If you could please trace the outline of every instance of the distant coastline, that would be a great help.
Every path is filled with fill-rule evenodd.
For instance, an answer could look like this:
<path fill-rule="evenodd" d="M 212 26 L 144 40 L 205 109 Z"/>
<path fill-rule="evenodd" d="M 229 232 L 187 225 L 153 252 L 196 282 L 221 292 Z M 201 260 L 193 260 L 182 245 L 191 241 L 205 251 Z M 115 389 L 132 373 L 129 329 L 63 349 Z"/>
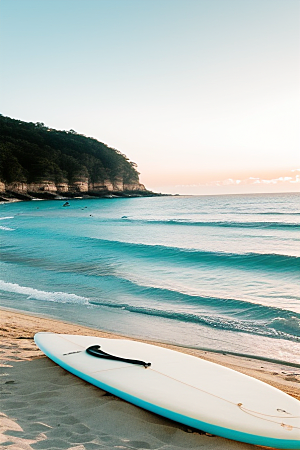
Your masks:
<path fill-rule="evenodd" d="M 1 134 L 0 139 L 1 154 L 0 159 L 0 201 L 9 201 L 43 199 L 98 198 L 133 197 L 157 196 L 162 195 L 148 190 L 140 182 L 136 164 L 128 159 L 123 153 L 100 142 L 93 138 L 79 134 L 73 130 L 65 131 L 52 129 L 39 122 L 35 123 L 24 122 L 0 115 Z"/>
<path fill-rule="evenodd" d="M 46 200 L 61 200 L 65 201 L 73 199 L 107 199 L 147 197 L 168 196 L 169 194 L 156 193 L 151 191 L 145 190 L 108 191 L 89 192 L 89 191 L 80 193 L 76 192 L 58 193 L 54 191 L 37 189 L 33 191 L 22 191 L 18 189 L 4 189 L 0 191 L 0 202 L 4 202 L 6 203 L 23 201 Z"/>

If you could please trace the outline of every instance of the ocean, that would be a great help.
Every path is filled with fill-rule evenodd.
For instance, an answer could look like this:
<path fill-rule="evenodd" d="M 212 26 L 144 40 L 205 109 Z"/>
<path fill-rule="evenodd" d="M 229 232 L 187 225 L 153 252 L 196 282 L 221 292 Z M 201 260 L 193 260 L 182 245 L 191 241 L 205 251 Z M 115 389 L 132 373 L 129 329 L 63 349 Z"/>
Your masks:
<path fill-rule="evenodd" d="M 193 196 L 171 196 L 136 198 L 71 199 L 68 206 L 64 207 L 65 200 L 55 200 L 7 203 L 0 204 L 1 259 L 0 264 L 0 306 L 34 313 L 125 335 L 185 346 L 296 364 L 300 365 L 300 292 L 299 285 L 300 265 L 300 194 L 258 194 L 254 195 Z"/>

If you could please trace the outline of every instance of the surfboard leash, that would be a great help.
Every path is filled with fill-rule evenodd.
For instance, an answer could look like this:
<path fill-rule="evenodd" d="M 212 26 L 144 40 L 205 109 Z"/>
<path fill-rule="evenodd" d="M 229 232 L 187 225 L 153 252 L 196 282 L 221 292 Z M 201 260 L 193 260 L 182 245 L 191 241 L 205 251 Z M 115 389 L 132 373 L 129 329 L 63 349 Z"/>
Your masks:
<path fill-rule="evenodd" d="M 98 358 L 112 360 L 119 361 L 135 365 L 140 365 L 147 369 L 147 368 L 151 366 L 151 362 L 146 362 L 141 360 L 131 359 L 121 357 L 107 353 L 100 349 L 101 347 L 98 345 L 94 345 L 87 348 L 86 351 L 88 354 Z"/>

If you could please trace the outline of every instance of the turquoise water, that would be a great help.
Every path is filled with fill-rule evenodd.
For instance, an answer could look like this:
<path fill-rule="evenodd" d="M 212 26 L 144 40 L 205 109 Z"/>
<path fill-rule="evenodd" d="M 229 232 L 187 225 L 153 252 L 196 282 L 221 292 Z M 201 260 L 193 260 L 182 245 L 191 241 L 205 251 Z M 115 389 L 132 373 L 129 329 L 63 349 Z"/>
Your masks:
<path fill-rule="evenodd" d="M 33 312 L 114 332 L 188 346 L 249 355 L 300 364 L 300 294 L 299 290 L 300 266 L 300 213 L 299 194 L 254 195 L 93 199 L 69 199 L 70 207 L 63 207 L 64 200 L 22 202 L 0 205 L 1 260 L 0 265 L 0 306 Z"/>

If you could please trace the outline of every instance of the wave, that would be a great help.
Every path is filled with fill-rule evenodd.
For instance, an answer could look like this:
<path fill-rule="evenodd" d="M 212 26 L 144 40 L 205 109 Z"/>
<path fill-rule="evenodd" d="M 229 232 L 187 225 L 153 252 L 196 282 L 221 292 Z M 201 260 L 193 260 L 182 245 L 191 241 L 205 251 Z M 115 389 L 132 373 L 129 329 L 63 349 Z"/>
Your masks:
<path fill-rule="evenodd" d="M 288 332 L 285 330 L 288 330 L 289 334 L 293 334 L 300 337 L 300 320 L 296 316 L 292 316 L 288 318 L 279 317 L 275 318 L 270 324 L 269 327 L 271 327 L 279 331 Z"/>
<path fill-rule="evenodd" d="M 8 227 L 0 225 L 0 230 L 9 231 L 15 231 L 15 229 Z M 13 219 L 15 217 L 13 216 L 7 216 L 5 217 L 0 217 L 0 221 L 5 220 Z"/>
<path fill-rule="evenodd" d="M 146 297 L 146 302 L 142 295 L 137 305 L 136 300 L 124 302 L 102 301 L 80 296 L 72 293 L 45 291 L 0 280 L 0 290 L 7 292 L 25 295 L 29 299 L 48 302 L 77 304 L 98 307 L 106 307 L 151 316 L 208 326 L 215 329 L 254 334 L 274 338 L 285 339 L 300 342 L 300 316 L 293 312 L 276 308 L 234 299 L 191 296 L 169 290 L 150 287 L 140 287 Z M 157 303 L 158 293 L 160 300 L 164 298 L 164 302 Z M 170 304 L 167 300 L 174 300 Z"/>
<path fill-rule="evenodd" d="M 135 219 L 124 217 L 123 220 L 134 223 L 142 223 L 160 225 L 175 225 L 186 226 L 209 227 L 214 227 L 237 228 L 247 228 L 270 229 L 281 229 L 300 230 L 300 224 L 298 223 L 287 222 L 263 221 L 244 222 L 228 221 L 197 221 L 186 219 L 170 219 L 164 220 L 156 219 L 158 220 L 150 219 Z"/>
<path fill-rule="evenodd" d="M 6 217 L 0 217 L 0 220 L 5 220 L 12 219 L 15 217 L 13 216 L 8 216 Z"/>
<path fill-rule="evenodd" d="M 94 241 L 94 244 L 103 247 L 109 248 L 115 251 L 126 251 L 128 254 L 161 260 L 168 259 L 168 263 L 189 262 L 194 264 L 215 265 L 226 266 L 230 268 L 235 267 L 240 269 L 257 270 L 265 270 L 283 272 L 296 272 L 300 273 L 300 257 L 280 254 L 246 253 L 242 254 L 238 253 L 212 252 L 185 248 L 146 244 L 107 240 L 94 238 L 85 238 Z"/>
<path fill-rule="evenodd" d="M 285 212 L 276 211 L 272 212 L 259 212 L 255 214 L 262 215 L 283 215 L 287 216 L 294 215 L 300 215 L 300 212 Z M 253 214 L 253 212 L 243 212 L 243 214 Z"/>
<path fill-rule="evenodd" d="M 127 304 L 129 303 L 122 303 L 118 304 L 110 302 L 105 302 L 89 301 L 92 305 L 125 310 L 130 312 L 176 320 L 187 323 L 193 323 L 211 327 L 215 329 L 226 330 L 236 332 L 241 332 L 259 335 L 267 337 L 290 340 L 300 342 L 300 319 L 294 317 L 292 323 L 292 329 L 290 326 L 289 320 L 282 318 L 278 318 L 277 321 L 281 320 L 281 329 L 274 327 L 266 321 L 255 320 L 257 321 L 238 320 L 223 316 L 215 315 L 207 315 L 195 313 L 170 310 Z M 295 323 L 298 323 L 299 333 L 295 334 Z"/>
<path fill-rule="evenodd" d="M 226 297 L 218 297 L 190 294 L 171 289 L 142 284 L 126 278 L 121 277 L 116 274 L 107 274 L 105 277 L 101 276 L 101 289 L 103 293 L 113 291 L 117 299 L 127 298 L 131 298 L 131 303 L 144 305 L 148 304 L 152 305 L 163 305 L 164 309 L 196 311 L 200 311 L 207 315 L 215 314 L 247 321 L 276 321 L 280 318 L 288 321 L 292 318 L 300 319 L 300 314 L 292 310 L 253 302 L 248 300 Z M 96 303 L 99 301 L 94 299 L 63 292 L 49 292 L 5 282 L 0 279 L 0 290 L 23 294 L 30 298 L 60 302 L 83 303 Z M 108 303 L 113 307 L 119 305 L 118 301 Z M 299 301 L 299 296 L 293 299 Z M 98 275 L 91 275 L 99 279 Z"/>
<path fill-rule="evenodd" d="M 4 282 L 3 280 L 0 280 L 0 290 L 7 292 L 15 293 L 19 294 L 26 295 L 28 299 L 34 299 L 38 300 L 55 302 L 60 303 L 67 303 L 88 304 L 89 299 L 84 297 L 73 294 L 62 292 L 52 292 L 44 291 L 29 287 L 21 286 L 15 283 Z"/>
<path fill-rule="evenodd" d="M 0 229 L 2 230 L 9 231 L 15 231 L 15 229 L 3 226 L 0 225 Z"/>
<path fill-rule="evenodd" d="M 1 258 L 4 261 L 28 264 L 54 270 L 81 272 L 85 272 L 91 275 L 93 274 L 106 275 L 114 269 L 111 266 L 112 262 L 120 253 L 125 254 L 126 258 L 146 258 L 154 261 L 154 263 L 167 262 L 167 264 L 174 265 L 182 264 L 190 266 L 199 266 L 218 267 L 231 269 L 274 272 L 291 275 L 296 275 L 300 274 L 300 257 L 289 255 L 270 253 L 236 253 L 216 252 L 160 245 L 155 245 L 114 240 L 99 239 L 92 237 L 77 238 L 77 242 L 82 241 L 83 245 L 93 246 L 102 252 L 105 251 L 102 256 L 105 258 L 105 263 L 99 263 L 99 256 L 97 263 L 87 261 L 80 263 L 66 263 L 64 268 L 58 259 L 53 262 L 40 257 L 36 258 L 27 253 L 24 255 L 15 253 L 10 247 L 3 246 Z"/>
<path fill-rule="evenodd" d="M 196 310 L 201 311 L 206 314 L 216 314 L 228 317 L 233 316 L 239 320 L 257 321 L 271 321 L 280 317 L 289 321 L 291 317 L 296 317 L 300 322 L 300 314 L 290 310 L 272 306 L 265 305 L 235 298 L 218 297 L 193 295 L 170 289 L 144 285 L 139 284 L 130 280 L 118 277 L 110 276 L 111 285 L 116 278 L 122 283 L 121 287 L 122 291 L 139 299 L 139 303 L 147 303 L 153 305 L 163 302 L 165 310 L 171 307 L 174 310 L 179 309 Z M 113 288 L 117 293 L 116 284 Z M 110 303 L 110 305 L 115 305 L 115 303 Z"/>

